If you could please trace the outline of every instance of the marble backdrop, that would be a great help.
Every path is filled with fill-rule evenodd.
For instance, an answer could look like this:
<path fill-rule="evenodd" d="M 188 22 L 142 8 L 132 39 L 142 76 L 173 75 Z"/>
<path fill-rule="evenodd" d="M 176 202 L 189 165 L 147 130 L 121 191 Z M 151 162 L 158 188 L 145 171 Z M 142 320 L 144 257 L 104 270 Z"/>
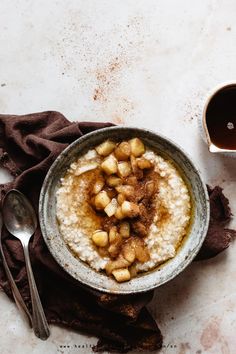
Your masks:
<path fill-rule="evenodd" d="M 190 154 L 209 185 L 221 184 L 230 200 L 232 211 L 236 214 L 236 159 L 210 154 L 199 133 L 198 121 L 201 117 L 204 103 L 210 91 L 218 84 L 236 79 L 236 2 L 232 0 L 207 0 L 203 1 L 183 0 L 85 0 L 37 0 L 0 0 L 0 112 L 19 114 L 48 110 L 58 110 L 71 120 L 111 121 L 115 123 L 148 128 L 170 137 Z M 192 264 L 176 279 L 156 290 L 155 296 L 149 307 L 159 323 L 165 338 L 162 354 L 234 354 L 236 350 L 236 321 L 235 308 L 236 304 L 235 259 L 236 243 L 213 260 Z M 0 296 L 0 354 L 55 354 L 92 353 L 91 346 L 97 342 L 95 338 L 52 326 L 52 336 L 45 342 L 40 341 L 25 326 L 14 304 L 1 291 Z M 9 177 L 5 171 L 0 171 L 0 182 L 6 181 Z M 231 226 L 236 228 L 236 219 Z"/>

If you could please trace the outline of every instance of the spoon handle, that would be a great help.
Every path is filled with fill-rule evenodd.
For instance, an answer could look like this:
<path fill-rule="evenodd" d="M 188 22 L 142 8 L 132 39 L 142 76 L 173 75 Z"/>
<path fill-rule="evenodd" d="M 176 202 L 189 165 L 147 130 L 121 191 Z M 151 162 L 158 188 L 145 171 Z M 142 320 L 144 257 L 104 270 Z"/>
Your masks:
<path fill-rule="evenodd" d="M 10 270 L 6 261 L 2 246 L 2 244 L 0 241 L 0 253 L 2 257 L 3 264 L 5 272 L 9 282 L 13 296 L 14 299 L 17 306 L 21 313 L 27 321 L 30 327 L 32 327 L 32 318 L 18 289 L 13 278 Z"/>
<path fill-rule="evenodd" d="M 29 254 L 28 245 L 23 244 L 23 247 L 25 259 L 28 278 L 30 290 L 32 306 L 32 311 L 33 317 L 32 315 L 33 328 L 36 336 L 43 340 L 45 340 L 49 337 L 50 333 L 49 327 L 47 322 L 43 308 L 40 299 L 33 273 Z"/>

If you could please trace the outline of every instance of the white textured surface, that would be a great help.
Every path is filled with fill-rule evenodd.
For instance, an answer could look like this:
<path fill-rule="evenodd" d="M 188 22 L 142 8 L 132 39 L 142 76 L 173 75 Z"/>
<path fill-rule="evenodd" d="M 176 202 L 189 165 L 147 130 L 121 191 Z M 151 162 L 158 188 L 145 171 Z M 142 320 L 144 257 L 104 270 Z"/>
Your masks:
<path fill-rule="evenodd" d="M 166 135 L 181 145 L 189 153 L 204 175 L 206 182 L 223 186 L 230 200 L 233 212 L 236 213 L 236 177 L 235 160 L 210 154 L 199 136 L 197 125 L 208 91 L 220 83 L 236 79 L 236 0 L 175 1 L 167 0 L 102 0 L 98 1 L 38 0 L 0 0 L 0 112 L 19 114 L 52 109 L 59 110 L 72 120 L 107 120 L 149 128 Z M 191 353 L 234 354 L 236 349 L 235 328 L 236 284 L 234 279 L 236 270 L 235 256 L 236 244 L 213 260 L 192 265 L 176 279 L 156 291 L 156 295 L 150 306 L 165 336 L 163 354 L 184 354 Z M 29 332 L 20 318 L 14 304 L 10 303 L 4 294 L 0 294 L 0 342 L 2 354 L 81 353 L 91 353 L 86 344 L 95 343 L 95 339 L 53 327 L 51 336 L 47 342 L 41 342 Z M 0 174 L 1 181 L 6 180 L 6 175 Z"/>

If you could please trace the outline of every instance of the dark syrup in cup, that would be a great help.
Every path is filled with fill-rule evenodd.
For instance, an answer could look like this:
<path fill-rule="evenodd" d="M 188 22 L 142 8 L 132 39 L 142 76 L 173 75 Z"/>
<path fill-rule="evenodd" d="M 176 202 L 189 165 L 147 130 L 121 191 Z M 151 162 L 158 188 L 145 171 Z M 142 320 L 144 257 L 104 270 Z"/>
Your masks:
<path fill-rule="evenodd" d="M 236 150 L 236 84 L 234 85 L 230 85 L 221 89 L 215 93 L 208 104 L 206 112 L 206 123 L 210 138 L 212 143 L 216 146 L 222 149 L 232 150 Z"/>

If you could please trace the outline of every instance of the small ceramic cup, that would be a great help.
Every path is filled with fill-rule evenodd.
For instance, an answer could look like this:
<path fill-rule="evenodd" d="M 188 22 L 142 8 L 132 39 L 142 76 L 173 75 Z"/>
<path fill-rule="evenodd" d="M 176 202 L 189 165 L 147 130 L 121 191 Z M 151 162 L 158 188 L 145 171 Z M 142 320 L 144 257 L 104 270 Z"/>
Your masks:
<path fill-rule="evenodd" d="M 229 82 L 222 84 L 218 86 L 209 94 L 203 109 L 203 113 L 200 122 L 200 128 L 202 136 L 204 140 L 208 145 L 209 151 L 213 153 L 219 153 L 225 155 L 225 156 L 236 157 L 236 150 L 232 150 L 224 149 L 219 147 L 214 144 L 213 143 L 207 126 L 206 117 L 208 107 L 213 97 L 221 91 L 234 86 L 236 87 L 236 81 L 232 82 Z"/>

